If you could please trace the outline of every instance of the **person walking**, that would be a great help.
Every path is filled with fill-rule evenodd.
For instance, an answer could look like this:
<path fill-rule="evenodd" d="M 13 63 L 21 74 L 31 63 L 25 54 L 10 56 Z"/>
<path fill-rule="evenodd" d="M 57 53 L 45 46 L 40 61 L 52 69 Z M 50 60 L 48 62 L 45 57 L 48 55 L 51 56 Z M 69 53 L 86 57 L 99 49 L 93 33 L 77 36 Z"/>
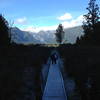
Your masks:
<path fill-rule="evenodd" d="M 51 58 L 52 64 L 56 64 L 57 63 L 58 55 L 57 57 L 56 53 L 55 53 L 51 55 Z"/>

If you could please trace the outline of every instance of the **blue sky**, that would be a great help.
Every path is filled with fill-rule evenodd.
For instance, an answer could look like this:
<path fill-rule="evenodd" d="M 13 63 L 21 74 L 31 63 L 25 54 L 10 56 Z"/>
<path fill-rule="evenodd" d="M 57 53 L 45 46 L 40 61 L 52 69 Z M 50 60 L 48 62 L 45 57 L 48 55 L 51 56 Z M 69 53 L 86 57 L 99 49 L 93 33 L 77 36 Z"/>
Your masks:
<path fill-rule="evenodd" d="M 60 23 L 64 24 L 65 27 L 71 26 L 70 23 L 74 24 L 72 26 L 77 23 L 78 20 L 79 24 L 80 24 L 79 20 L 83 19 L 82 18 L 81 14 L 82 15 L 86 13 L 86 8 L 88 4 L 89 0 L 0 0 L 0 13 L 4 14 L 8 21 L 13 22 L 14 20 L 14 26 L 16 26 L 20 28 L 26 30 L 24 29 L 28 30 L 28 27 L 31 31 L 34 27 L 34 29 L 41 28 L 39 29 L 46 28 L 54 28 Z M 98 2 L 100 0 L 96 1 Z"/>

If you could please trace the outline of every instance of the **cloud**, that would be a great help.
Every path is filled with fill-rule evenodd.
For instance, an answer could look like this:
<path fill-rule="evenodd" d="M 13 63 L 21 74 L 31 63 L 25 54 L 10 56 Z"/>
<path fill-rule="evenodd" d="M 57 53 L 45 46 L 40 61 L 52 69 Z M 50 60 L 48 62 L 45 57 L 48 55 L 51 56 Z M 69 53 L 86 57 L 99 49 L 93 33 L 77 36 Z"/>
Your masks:
<path fill-rule="evenodd" d="M 82 25 L 83 19 L 84 21 L 83 15 L 81 15 L 75 19 L 73 19 L 70 21 L 66 21 L 62 22 L 62 25 L 66 28 L 73 27 L 77 26 Z"/>
<path fill-rule="evenodd" d="M 22 17 L 24 18 L 19 18 L 15 20 L 15 24 L 26 24 L 28 22 L 26 17 Z"/>
<path fill-rule="evenodd" d="M 69 13 L 65 13 L 65 14 L 57 18 L 59 20 L 67 20 L 72 19 L 72 15 Z"/>
<path fill-rule="evenodd" d="M 76 19 L 72 19 L 69 21 L 62 21 L 61 24 L 65 27 L 63 28 L 68 28 L 77 26 L 82 25 L 83 19 L 83 15 L 78 16 Z M 40 27 L 28 26 L 28 27 L 21 29 L 24 31 L 36 32 L 37 33 L 40 31 L 45 31 L 52 30 L 56 30 L 58 26 L 59 25 L 54 25 L 52 26 L 46 26 Z"/>
<path fill-rule="evenodd" d="M 54 30 L 59 26 L 55 25 L 53 26 L 49 26 L 37 27 L 30 26 L 21 30 L 25 31 L 35 32 L 38 33 L 39 31 L 43 31 Z"/>

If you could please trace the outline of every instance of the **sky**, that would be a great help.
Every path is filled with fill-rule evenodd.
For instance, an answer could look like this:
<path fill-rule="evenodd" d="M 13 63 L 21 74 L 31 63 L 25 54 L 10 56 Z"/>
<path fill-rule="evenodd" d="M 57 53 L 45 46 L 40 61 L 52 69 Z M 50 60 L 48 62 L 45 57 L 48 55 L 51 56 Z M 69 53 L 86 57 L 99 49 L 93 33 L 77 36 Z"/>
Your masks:
<path fill-rule="evenodd" d="M 87 13 L 86 8 L 88 5 L 89 0 L 0 0 L 0 13 L 4 15 L 4 16 L 8 21 L 9 23 L 15 27 L 15 26 L 23 30 L 28 31 L 37 32 L 41 30 L 52 30 L 56 29 L 59 24 L 61 23 L 65 28 L 77 26 L 82 24 L 83 19 L 83 15 Z M 99 0 L 96 1 L 99 2 Z"/>

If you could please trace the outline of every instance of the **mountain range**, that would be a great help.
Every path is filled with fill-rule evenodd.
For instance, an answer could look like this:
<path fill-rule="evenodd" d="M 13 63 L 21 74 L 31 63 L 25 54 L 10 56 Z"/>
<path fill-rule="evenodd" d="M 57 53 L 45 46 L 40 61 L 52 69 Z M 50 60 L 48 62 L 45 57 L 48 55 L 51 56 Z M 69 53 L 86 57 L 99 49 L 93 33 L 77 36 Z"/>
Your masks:
<path fill-rule="evenodd" d="M 56 43 L 55 34 L 53 33 L 57 32 L 55 30 L 49 31 L 41 31 L 37 33 L 35 32 L 31 32 L 23 31 L 16 27 L 14 27 L 11 29 L 11 33 L 12 41 L 13 41 L 18 44 L 52 44 Z M 64 42 L 67 43 L 72 43 L 72 44 L 76 42 L 77 37 L 79 37 L 84 34 L 83 30 L 81 26 L 77 26 L 77 27 L 68 28 L 64 29 L 65 34 L 64 38 Z"/>

